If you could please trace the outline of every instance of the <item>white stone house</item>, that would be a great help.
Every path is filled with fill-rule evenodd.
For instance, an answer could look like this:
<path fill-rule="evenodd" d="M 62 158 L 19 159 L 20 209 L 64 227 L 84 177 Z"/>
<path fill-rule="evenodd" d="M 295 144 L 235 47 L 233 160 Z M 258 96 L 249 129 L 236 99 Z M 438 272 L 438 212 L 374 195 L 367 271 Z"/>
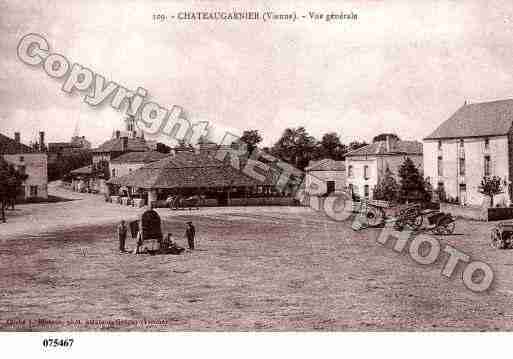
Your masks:
<path fill-rule="evenodd" d="M 405 159 L 409 157 L 420 171 L 422 171 L 422 143 L 415 141 L 406 141 L 396 140 L 390 136 L 384 141 L 378 141 L 350 152 L 346 156 L 346 164 L 347 184 L 350 191 L 358 197 L 372 199 L 374 188 L 378 183 L 388 167 L 399 184 L 398 172 Z"/>
<path fill-rule="evenodd" d="M 500 100 L 486 103 L 465 104 L 443 123 L 432 133 L 424 139 L 424 173 L 429 179 L 433 188 L 443 188 L 447 198 L 457 199 L 461 204 L 476 205 L 483 205 L 488 199 L 483 194 L 479 193 L 479 186 L 484 176 L 498 176 L 505 182 L 504 193 L 496 196 L 493 202 L 508 206 L 512 199 L 510 182 L 513 169 L 513 144 L 512 140 L 513 100 Z"/>
<path fill-rule="evenodd" d="M 28 176 L 23 185 L 23 191 L 18 196 L 25 199 L 36 198 L 40 198 L 44 199 L 48 198 L 48 186 L 47 163 L 47 154 L 43 152 L 38 152 L 20 142 L 20 134 L 17 132 L 14 140 L 4 135 L 0 134 L 0 155 L 9 163 L 15 166 L 18 171 L 24 173 Z"/>
<path fill-rule="evenodd" d="M 321 196 L 336 192 L 343 191 L 346 187 L 346 173 L 344 161 L 337 161 L 330 159 L 324 159 L 317 161 L 311 161 L 309 165 L 305 170 L 306 173 L 305 178 L 305 190 L 308 195 L 313 196 Z"/>

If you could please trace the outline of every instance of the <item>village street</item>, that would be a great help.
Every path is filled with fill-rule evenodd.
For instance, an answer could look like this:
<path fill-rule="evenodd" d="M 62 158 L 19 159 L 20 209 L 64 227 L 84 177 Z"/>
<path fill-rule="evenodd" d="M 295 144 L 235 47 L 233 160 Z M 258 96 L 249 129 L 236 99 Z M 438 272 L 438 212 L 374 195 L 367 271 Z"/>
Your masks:
<path fill-rule="evenodd" d="M 491 290 L 479 295 L 464 288 L 460 272 L 450 280 L 439 275 L 446 256 L 432 266 L 422 266 L 413 262 L 406 254 L 398 254 L 376 242 L 380 229 L 353 231 L 350 222 L 337 223 L 307 208 L 293 207 L 220 207 L 189 211 L 158 210 L 164 221 L 164 232 L 172 232 L 179 243 L 185 247 L 183 235 L 185 221 L 192 220 L 197 227 L 198 249 L 178 256 L 118 254 L 114 227 L 119 220 L 136 218 L 141 210 L 104 202 L 101 196 L 75 193 L 50 185 L 50 195 L 72 200 L 55 203 L 20 205 L 15 213 L 8 212 L 8 223 L 0 225 L 0 270 L 3 277 L 0 283 L 0 330 L 97 330 L 101 329 L 174 330 L 436 330 L 478 330 L 513 329 L 513 251 L 491 249 L 488 232 L 493 223 L 457 221 L 455 235 L 443 237 L 443 241 L 463 251 L 474 259 L 488 262 L 495 271 L 496 281 Z M 133 248 L 134 240 L 128 240 L 128 248 Z"/>

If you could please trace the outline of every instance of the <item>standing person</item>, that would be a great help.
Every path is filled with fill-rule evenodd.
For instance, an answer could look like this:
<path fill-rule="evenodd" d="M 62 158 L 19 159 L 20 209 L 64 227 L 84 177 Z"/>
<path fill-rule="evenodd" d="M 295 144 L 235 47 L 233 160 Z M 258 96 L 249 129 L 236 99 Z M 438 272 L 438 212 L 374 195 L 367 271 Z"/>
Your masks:
<path fill-rule="evenodd" d="M 194 250 L 194 248 L 195 242 L 194 244 L 195 236 L 195 228 L 190 220 L 189 222 L 187 222 L 186 228 L 185 235 L 187 239 L 189 248 L 190 250 Z"/>
<path fill-rule="evenodd" d="M 125 251 L 125 245 L 128 228 L 126 224 L 125 220 L 122 220 L 120 224 L 118 225 L 117 230 L 119 242 L 119 249 L 120 253 L 124 253 Z"/>

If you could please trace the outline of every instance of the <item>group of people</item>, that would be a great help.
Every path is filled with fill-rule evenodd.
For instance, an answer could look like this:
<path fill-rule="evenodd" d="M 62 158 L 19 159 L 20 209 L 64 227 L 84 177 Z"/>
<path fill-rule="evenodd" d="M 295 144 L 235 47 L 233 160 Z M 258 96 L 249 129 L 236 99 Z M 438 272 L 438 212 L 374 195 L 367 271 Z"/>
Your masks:
<path fill-rule="evenodd" d="M 179 247 L 173 240 L 171 233 L 168 233 L 165 238 L 159 239 L 160 251 L 166 251 L 172 254 L 178 254 L 182 252 L 183 248 Z M 125 220 L 122 220 L 117 228 L 117 233 L 119 244 L 119 249 L 120 253 L 126 253 L 126 241 L 129 229 L 129 228 Z M 192 222 L 186 222 L 185 237 L 187 240 L 189 250 L 195 250 L 195 242 L 196 230 Z M 137 237 L 137 245 L 134 253 L 138 254 L 143 243 L 143 239 L 141 235 L 141 231 L 139 231 Z"/>

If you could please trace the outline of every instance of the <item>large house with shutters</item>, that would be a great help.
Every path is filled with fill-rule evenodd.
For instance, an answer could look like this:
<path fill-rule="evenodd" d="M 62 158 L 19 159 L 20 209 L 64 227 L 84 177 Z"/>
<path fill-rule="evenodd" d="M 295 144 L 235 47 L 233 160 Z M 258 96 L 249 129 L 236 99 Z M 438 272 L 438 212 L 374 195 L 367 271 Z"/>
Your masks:
<path fill-rule="evenodd" d="M 513 99 L 489 102 L 468 104 L 466 103 L 432 133 L 424 139 L 424 175 L 429 178 L 432 186 L 449 199 L 468 205 L 483 205 L 487 199 L 478 189 L 484 176 L 499 176 L 504 182 L 504 193 L 496 196 L 494 200 L 495 204 L 509 205 L 512 197 L 512 190 L 510 183 L 513 173 Z"/>
<path fill-rule="evenodd" d="M 400 167 L 408 156 L 420 171 L 422 171 L 422 158 L 423 148 L 422 143 L 415 141 L 403 141 L 391 136 L 387 136 L 385 141 L 378 141 L 350 152 L 346 156 L 346 180 L 348 188 L 356 197 L 372 199 L 374 189 L 388 168 L 399 183 L 398 173 Z"/>
<path fill-rule="evenodd" d="M 0 154 L 6 162 L 10 163 L 19 171 L 26 174 L 28 177 L 24 182 L 21 190 L 17 197 L 24 199 L 29 199 L 40 198 L 44 199 L 48 198 L 47 154 L 32 148 L 21 143 L 20 138 L 20 133 L 16 131 L 14 140 L 0 133 Z M 44 134 L 42 131 L 40 134 L 41 141 L 39 145 L 40 149 L 44 149 Z"/>

